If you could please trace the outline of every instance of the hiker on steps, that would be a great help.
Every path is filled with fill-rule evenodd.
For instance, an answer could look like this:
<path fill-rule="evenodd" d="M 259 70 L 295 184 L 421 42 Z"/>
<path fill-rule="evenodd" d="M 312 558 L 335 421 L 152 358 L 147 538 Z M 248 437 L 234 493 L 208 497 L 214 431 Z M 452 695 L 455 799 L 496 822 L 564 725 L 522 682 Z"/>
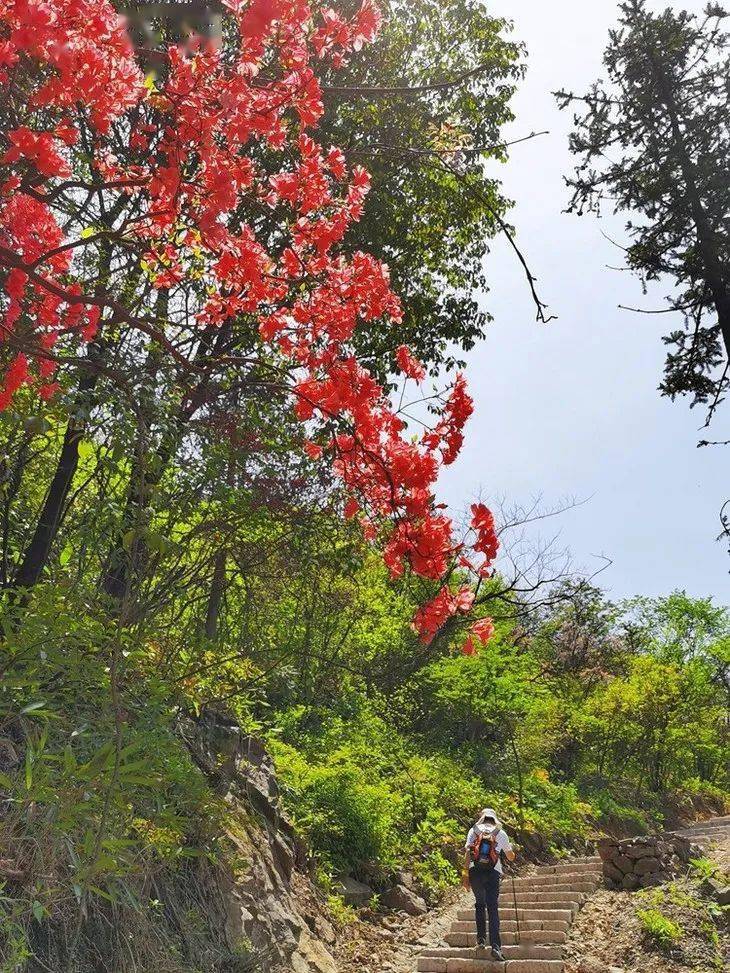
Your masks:
<path fill-rule="evenodd" d="M 475 824 L 470 830 L 466 839 L 463 878 L 463 887 L 472 889 L 475 899 L 475 914 L 477 933 L 477 948 L 485 948 L 487 944 L 486 912 L 488 916 L 489 940 L 492 958 L 501 961 L 505 959 L 501 951 L 500 926 L 498 907 L 501 877 L 503 872 L 501 857 L 503 853 L 508 861 L 513 861 L 515 857 L 510 841 L 493 809 L 485 808 Z"/>

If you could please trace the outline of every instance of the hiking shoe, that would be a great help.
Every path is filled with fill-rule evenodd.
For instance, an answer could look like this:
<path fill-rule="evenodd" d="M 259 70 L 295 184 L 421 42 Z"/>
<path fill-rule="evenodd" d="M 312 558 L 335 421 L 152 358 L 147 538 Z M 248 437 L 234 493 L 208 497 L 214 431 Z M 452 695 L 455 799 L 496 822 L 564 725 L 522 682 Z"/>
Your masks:
<path fill-rule="evenodd" d="M 491 958 L 494 960 L 503 962 L 507 960 L 499 947 L 493 947 L 491 950 Z"/>
<path fill-rule="evenodd" d="M 477 939 L 476 948 L 479 949 L 484 949 L 488 946 L 487 945 L 486 939 L 482 938 Z"/>

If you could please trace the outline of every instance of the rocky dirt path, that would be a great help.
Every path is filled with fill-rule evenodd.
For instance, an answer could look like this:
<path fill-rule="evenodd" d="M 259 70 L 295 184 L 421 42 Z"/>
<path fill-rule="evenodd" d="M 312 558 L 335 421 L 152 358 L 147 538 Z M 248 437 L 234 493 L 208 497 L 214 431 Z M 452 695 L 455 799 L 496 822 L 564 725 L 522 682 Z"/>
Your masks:
<path fill-rule="evenodd" d="M 506 963 L 496 962 L 476 953 L 475 944 L 473 898 L 469 892 L 455 891 L 440 909 L 415 918 L 395 917 L 381 925 L 359 924 L 352 932 L 352 940 L 342 948 L 338 957 L 342 973 L 413 973 L 417 970 L 426 973 L 562 973 L 561 945 L 579 908 L 598 882 L 601 861 L 597 858 L 577 859 L 558 865 L 532 868 L 515 879 L 514 897 L 510 876 L 504 880 L 501 901 L 503 949 L 508 958 Z"/>
<path fill-rule="evenodd" d="M 378 925 L 362 922 L 353 927 L 348 941 L 341 943 L 337 956 L 340 973 L 414 973 L 417 953 L 425 948 L 444 945 L 445 938 L 464 903 L 464 892 L 455 890 L 446 897 L 438 910 L 431 910 L 424 915 L 411 917 L 400 914 L 387 917 Z"/>
<path fill-rule="evenodd" d="M 447 946 L 424 949 L 417 959 L 417 973 L 564 973 L 563 945 L 577 913 L 588 897 L 598 886 L 601 875 L 601 863 L 598 856 L 586 859 L 573 859 L 558 865 L 537 867 L 513 880 L 509 877 L 504 880 L 500 902 L 503 948 L 507 962 L 491 960 L 487 951 L 477 951 L 473 905 L 463 904 L 445 938 Z"/>
<path fill-rule="evenodd" d="M 360 922 L 352 930 L 350 940 L 342 944 L 337 957 L 340 973 L 462 973 L 688 973 L 688 968 L 664 957 L 647 954 L 631 893 L 608 891 L 600 887 L 600 862 L 599 858 L 571 859 L 558 865 L 534 867 L 520 875 L 515 881 L 518 911 L 515 915 L 510 877 L 504 881 L 501 899 L 503 942 L 506 963 L 495 962 L 476 954 L 472 895 L 455 890 L 439 909 L 420 916 L 392 915 L 379 924 Z M 730 816 L 709 820 L 678 832 L 702 847 L 725 870 L 730 869 Z M 517 931 L 517 918 L 520 923 L 520 940 Z"/>

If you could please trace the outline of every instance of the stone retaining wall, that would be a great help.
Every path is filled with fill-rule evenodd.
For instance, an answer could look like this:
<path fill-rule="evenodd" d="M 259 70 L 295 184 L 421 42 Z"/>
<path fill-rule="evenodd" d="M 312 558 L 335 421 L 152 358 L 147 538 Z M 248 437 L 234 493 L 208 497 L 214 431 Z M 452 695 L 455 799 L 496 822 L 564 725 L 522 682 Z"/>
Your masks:
<path fill-rule="evenodd" d="M 644 836 L 621 840 L 606 838 L 598 843 L 598 852 L 601 858 L 604 879 L 608 888 L 633 890 L 663 883 L 676 877 L 685 867 L 690 858 L 702 857 L 702 850 L 688 839 L 672 832 L 658 835 Z"/>

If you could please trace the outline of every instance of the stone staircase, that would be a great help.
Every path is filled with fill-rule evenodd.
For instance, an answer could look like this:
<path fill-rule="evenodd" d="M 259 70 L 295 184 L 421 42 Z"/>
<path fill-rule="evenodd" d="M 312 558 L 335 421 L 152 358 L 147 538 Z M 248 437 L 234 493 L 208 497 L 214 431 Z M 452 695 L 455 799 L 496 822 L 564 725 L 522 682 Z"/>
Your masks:
<path fill-rule="evenodd" d="M 515 878 L 516 912 L 510 875 L 503 880 L 500 901 L 502 950 L 507 962 L 494 961 L 489 958 L 489 950 L 477 949 L 473 906 L 461 908 L 445 940 L 448 945 L 442 948 L 428 948 L 417 959 L 417 973 L 563 973 L 562 945 L 575 916 L 589 894 L 596 889 L 601 880 L 601 859 L 596 857 L 571 860 L 554 866 L 539 866 L 529 874 Z"/>
<path fill-rule="evenodd" d="M 717 840 L 726 839 L 730 831 L 730 815 L 726 816 L 711 818 L 674 832 L 682 836 L 686 837 L 699 844 L 710 845 Z"/>

